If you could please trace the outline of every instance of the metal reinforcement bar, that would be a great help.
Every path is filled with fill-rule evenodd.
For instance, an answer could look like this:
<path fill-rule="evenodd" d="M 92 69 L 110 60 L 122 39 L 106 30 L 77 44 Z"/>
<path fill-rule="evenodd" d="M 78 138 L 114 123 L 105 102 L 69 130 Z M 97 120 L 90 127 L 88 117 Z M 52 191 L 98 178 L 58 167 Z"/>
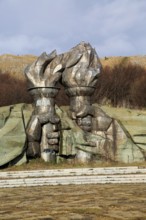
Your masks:
<path fill-rule="evenodd" d="M 146 168 L 141 168 L 134 166 L 132 167 L 117 167 L 95 168 L 91 168 L 63 169 L 42 170 L 28 171 L 13 171 L 5 172 L 1 171 L 0 174 L 0 188 L 20 187 L 33 186 L 57 185 L 82 184 L 96 184 L 121 183 L 146 183 Z"/>

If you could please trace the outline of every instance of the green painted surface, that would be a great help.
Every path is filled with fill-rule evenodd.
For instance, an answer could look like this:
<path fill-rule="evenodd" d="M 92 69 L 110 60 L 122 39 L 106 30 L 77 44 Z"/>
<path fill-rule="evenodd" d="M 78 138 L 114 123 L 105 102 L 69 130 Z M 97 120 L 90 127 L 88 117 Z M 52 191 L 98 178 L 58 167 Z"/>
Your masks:
<path fill-rule="evenodd" d="M 23 154 L 25 146 L 26 139 L 25 130 L 22 114 L 23 110 L 23 107 L 25 110 L 25 104 L 16 104 L 18 105 L 11 106 L 11 109 L 9 106 L 0 108 L 0 115 L 6 116 L 5 117 L 3 120 L 3 125 L 0 130 L 0 166 L 1 166 L 10 162 L 20 157 L 20 161 L 19 159 L 15 160 L 20 164 L 22 159 L 22 162 L 26 162 L 26 157 L 24 152 L 24 157 Z M 31 113 L 29 109 L 28 113 L 28 117 L 25 116 L 25 119 L 27 123 Z M 24 111 L 27 112 L 27 110 Z M 22 158 L 21 156 L 22 154 Z"/>
<path fill-rule="evenodd" d="M 105 106 L 99 106 L 105 113 L 100 110 L 98 105 L 94 105 L 95 112 L 96 112 L 94 120 L 97 125 L 100 117 L 104 122 L 104 131 L 98 130 L 91 133 L 85 132 L 78 127 L 74 121 L 72 121 L 69 115 L 69 106 L 63 106 L 60 108 L 56 106 L 56 111 L 61 120 L 61 128 L 60 135 L 61 133 L 60 150 L 59 155 L 72 155 L 79 154 L 85 156 L 86 153 L 88 157 L 92 155 L 94 159 L 98 161 L 109 160 L 117 161 L 126 163 L 137 162 L 145 161 L 146 147 L 146 112 L 144 111 L 123 109 L 117 108 L 113 108 Z M 26 162 L 26 157 L 25 153 L 26 141 L 25 127 L 26 127 L 32 113 L 33 109 L 31 105 L 23 104 L 18 104 L 13 106 L 1 107 L 0 110 L 0 166 L 14 161 L 14 163 L 19 164 Z"/>
<path fill-rule="evenodd" d="M 61 110 L 58 109 L 58 114 L 61 118 L 63 131 L 62 131 L 61 154 L 67 154 L 78 153 L 78 151 L 81 151 L 93 154 L 94 157 L 98 160 L 110 160 L 122 162 L 127 163 L 145 161 L 144 156 L 142 151 L 137 144 L 135 144 L 132 138 L 131 131 L 132 130 L 128 130 L 123 122 L 123 120 L 119 121 L 120 116 L 119 112 L 113 115 L 118 120 L 114 120 L 111 125 L 106 132 L 97 131 L 96 134 L 83 132 L 69 117 L 69 107 L 61 107 Z M 105 116 L 105 120 L 110 121 L 108 116 L 113 117 L 112 111 L 102 108 L 106 112 Z M 94 105 L 94 106 L 95 110 L 99 107 Z M 132 121 L 129 115 L 128 120 Z M 98 114 L 95 115 L 98 117 Z M 96 118 L 93 120 L 97 120 Z M 99 112 L 100 115 L 100 111 Z"/>
<path fill-rule="evenodd" d="M 132 137 L 135 143 L 136 142 L 138 144 L 143 144 L 143 148 L 145 148 L 146 150 L 146 111 L 142 110 L 134 110 L 122 108 L 116 108 L 105 106 L 101 106 L 101 107 L 106 113 L 112 117 L 121 121 L 121 122 Z"/>

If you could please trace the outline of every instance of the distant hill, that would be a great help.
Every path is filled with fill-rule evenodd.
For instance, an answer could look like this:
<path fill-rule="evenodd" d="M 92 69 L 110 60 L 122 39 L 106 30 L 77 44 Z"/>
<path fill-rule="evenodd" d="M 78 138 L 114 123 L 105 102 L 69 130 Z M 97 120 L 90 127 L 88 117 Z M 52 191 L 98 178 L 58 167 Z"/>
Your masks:
<path fill-rule="evenodd" d="M 23 73 L 24 69 L 27 65 L 31 63 L 36 59 L 37 59 L 37 56 L 32 55 L 14 56 L 16 55 L 7 54 L 3 54 L 5 55 L 0 55 L 0 69 L 2 72 L 3 73 L 8 72 L 14 74 L 19 78 L 23 77 Z M 146 55 L 144 56 L 140 56 L 122 57 L 123 56 L 115 57 L 110 57 L 100 58 L 103 67 L 107 66 L 111 66 L 110 67 L 122 61 L 129 63 L 136 64 L 140 65 L 146 68 Z"/>
<path fill-rule="evenodd" d="M 104 66 L 109 66 L 110 66 L 110 67 L 121 62 L 121 61 L 129 63 L 136 65 L 139 65 L 145 68 L 146 68 L 146 55 L 142 56 L 135 56 L 123 57 L 125 56 L 110 57 L 100 58 L 101 62 L 104 68 Z"/>
<path fill-rule="evenodd" d="M 100 58 L 103 68 L 103 72 L 97 83 L 96 89 L 92 98 L 92 103 L 98 103 L 106 105 L 111 105 L 115 107 L 146 108 L 146 54 L 145 56 L 141 56 L 121 57 L 123 56 L 115 57 L 108 57 Z M 24 70 L 27 65 L 33 63 L 37 58 L 37 56 L 31 55 L 16 56 L 9 54 L 5 54 L 0 56 L 0 95 L 1 93 L 0 102 L 0 106 L 10 105 L 12 104 L 25 102 L 26 103 L 31 103 L 32 99 L 27 90 L 27 83 L 26 78 L 24 74 Z M 69 105 L 69 100 L 62 86 L 59 85 L 61 89 L 56 99 L 56 103 L 59 105 Z M 113 67 L 113 69 L 108 68 L 104 68 L 105 66 Z M 126 64 L 133 64 L 137 66 L 129 65 Z"/>
<path fill-rule="evenodd" d="M 27 65 L 32 63 L 36 58 L 37 60 L 37 57 L 32 55 L 14 56 L 16 55 L 7 54 L 5 54 L 0 56 L 0 69 L 2 73 L 4 73 L 8 72 L 13 74 L 17 77 L 19 78 L 24 77 L 23 74 L 24 70 Z"/>

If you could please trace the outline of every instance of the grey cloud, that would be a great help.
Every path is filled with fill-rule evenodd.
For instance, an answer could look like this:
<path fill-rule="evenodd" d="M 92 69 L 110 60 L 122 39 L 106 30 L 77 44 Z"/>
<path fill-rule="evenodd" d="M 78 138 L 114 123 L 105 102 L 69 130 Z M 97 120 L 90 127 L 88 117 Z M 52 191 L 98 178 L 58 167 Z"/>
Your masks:
<path fill-rule="evenodd" d="M 43 51 L 49 52 L 53 49 L 58 49 L 58 52 L 63 52 L 69 49 L 81 41 L 88 41 L 95 47 L 99 56 L 114 55 L 120 55 L 145 54 L 146 46 L 140 42 L 145 42 L 146 32 L 144 27 L 146 18 L 146 0 L 121 0 L 123 1 L 115 0 L 91 0 L 93 1 L 85 0 L 34 0 L 0 0 L 1 16 L 1 22 L 0 27 L 1 31 L 0 38 L 0 53 L 28 54 L 29 53 L 39 54 Z"/>
<path fill-rule="evenodd" d="M 116 56 L 125 55 L 126 57 L 127 53 L 129 55 L 136 55 L 135 52 L 135 46 L 130 40 L 128 37 L 123 35 L 124 36 L 119 35 L 121 36 L 116 35 L 118 36 L 115 36 L 108 38 L 105 42 L 100 44 L 101 45 L 95 46 L 97 47 L 100 54 L 103 54 L 104 57 L 105 56 Z M 103 52 L 101 51 L 105 51 L 104 55 Z"/>
<path fill-rule="evenodd" d="M 0 37 L 0 46 L 1 50 L 0 52 L 5 51 L 7 52 L 5 53 L 23 54 L 25 50 L 25 54 L 29 53 L 38 55 L 43 52 L 46 51 L 46 52 L 50 52 L 50 50 L 54 50 L 55 49 L 53 46 L 52 42 L 45 38 L 41 37 L 33 36 L 35 37 L 29 37 L 25 35 L 14 35 L 16 36 L 4 37 Z M 37 54 L 38 53 L 37 52 L 38 51 L 40 52 Z"/>

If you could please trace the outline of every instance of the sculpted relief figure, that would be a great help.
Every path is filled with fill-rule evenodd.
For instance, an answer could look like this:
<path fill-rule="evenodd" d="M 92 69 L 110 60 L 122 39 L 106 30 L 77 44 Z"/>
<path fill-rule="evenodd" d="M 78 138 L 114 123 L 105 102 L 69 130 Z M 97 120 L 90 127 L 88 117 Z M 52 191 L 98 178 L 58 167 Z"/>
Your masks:
<path fill-rule="evenodd" d="M 59 149 L 59 125 L 60 121 L 59 117 L 55 114 L 55 101 L 54 99 L 58 92 L 58 88 L 56 86 L 58 81 L 61 77 L 61 72 L 62 67 L 60 63 L 60 57 L 57 56 L 56 51 L 54 51 L 48 55 L 44 53 L 30 66 L 25 69 L 25 73 L 29 83 L 29 92 L 33 95 L 35 108 L 27 127 L 27 134 L 28 142 L 27 155 L 30 157 L 38 157 L 41 155 L 44 160 L 55 160 L 55 156 Z"/>
<path fill-rule="evenodd" d="M 58 55 L 54 51 L 48 55 L 44 53 L 31 65 L 25 69 L 25 74 L 28 80 L 29 88 L 29 92 L 33 95 L 34 99 L 35 108 L 27 127 L 27 134 L 28 142 L 27 155 L 30 157 L 37 157 L 41 156 L 44 160 L 49 161 L 53 161 L 56 159 L 56 155 L 59 151 L 60 129 L 60 120 L 55 111 L 55 97 L 58 93 L 57 82 L 61 81 L 64 86 L 66 93 L 70 99 L 70 106 L 71 118 L 76 122 L 79 127 L 85 131 L 91 132 L 92 128 L 92 117 L 94 113 L 91 103 L 91 96 L 95 90 L 95 86 L 101 71 L 101 65 L 98 57 L 95 51 L 89 43 L 82 42 L 68 52 Z"/>
<path fill-rule="evenodd" d="M 140 129 L 133 125 L 133 119 L 137 124 L 143 120 L 144 114 L 134 113 L 128 110 L 124 111 L 125 116 L 121 119 L 117 109 L 109 108 L 109 106 L 99 106 L 97 103 L 91 104 L 91 97 L 95 90 L 97 82 L 101 72 L 101 66 L 100 61 L 95 51 L 89 43 L 82 42 L 67 52 L 59 55 L 54 51 L 49 54 L 43 53 L 30 65 L 25 70 L 25 74 L 28 81 L 28 91 L 33 96 L 34 102 L 33 106 L 24 103 L 6 107 L 5 106 L 0 109 L 0 167 L 5 167 L 16 164 L 19 165 L 27 161 L 28 158 L 34 158 L 39 157 L 48 162 L 59 162 L 65 160 L 75 163 L 102 162 L 106 161 L 127 163 L 140 162 L 146 161 L 146 141 L 143 135 L 144 123 Z M 59 107 L 55 105 L 55 97 L 59 91 L 58 82 L 62 84 L 67 95 L 70 101 L 70 106 L 63 106 Z"/>
<path fill-rule="evenodd" d="M 62 74 L 62 84 L 64 85 L 66 93 L 70 98 L 70 102 L 71 118 L 76 121 L 76 122 L 83 130 L 87 131 L 91 131 L 92 129 L 92 123 L 93 109 L 91 103 L 91 97 L 95 90 L 95 88 L 99 75 L 101 72 L 101 64 L 95 50 L 93 49 L 89 43 L 86 43 L 82 42 L 71 50 L 68 54 L 67 61 L 65 68 L 65 69 Z"/>

